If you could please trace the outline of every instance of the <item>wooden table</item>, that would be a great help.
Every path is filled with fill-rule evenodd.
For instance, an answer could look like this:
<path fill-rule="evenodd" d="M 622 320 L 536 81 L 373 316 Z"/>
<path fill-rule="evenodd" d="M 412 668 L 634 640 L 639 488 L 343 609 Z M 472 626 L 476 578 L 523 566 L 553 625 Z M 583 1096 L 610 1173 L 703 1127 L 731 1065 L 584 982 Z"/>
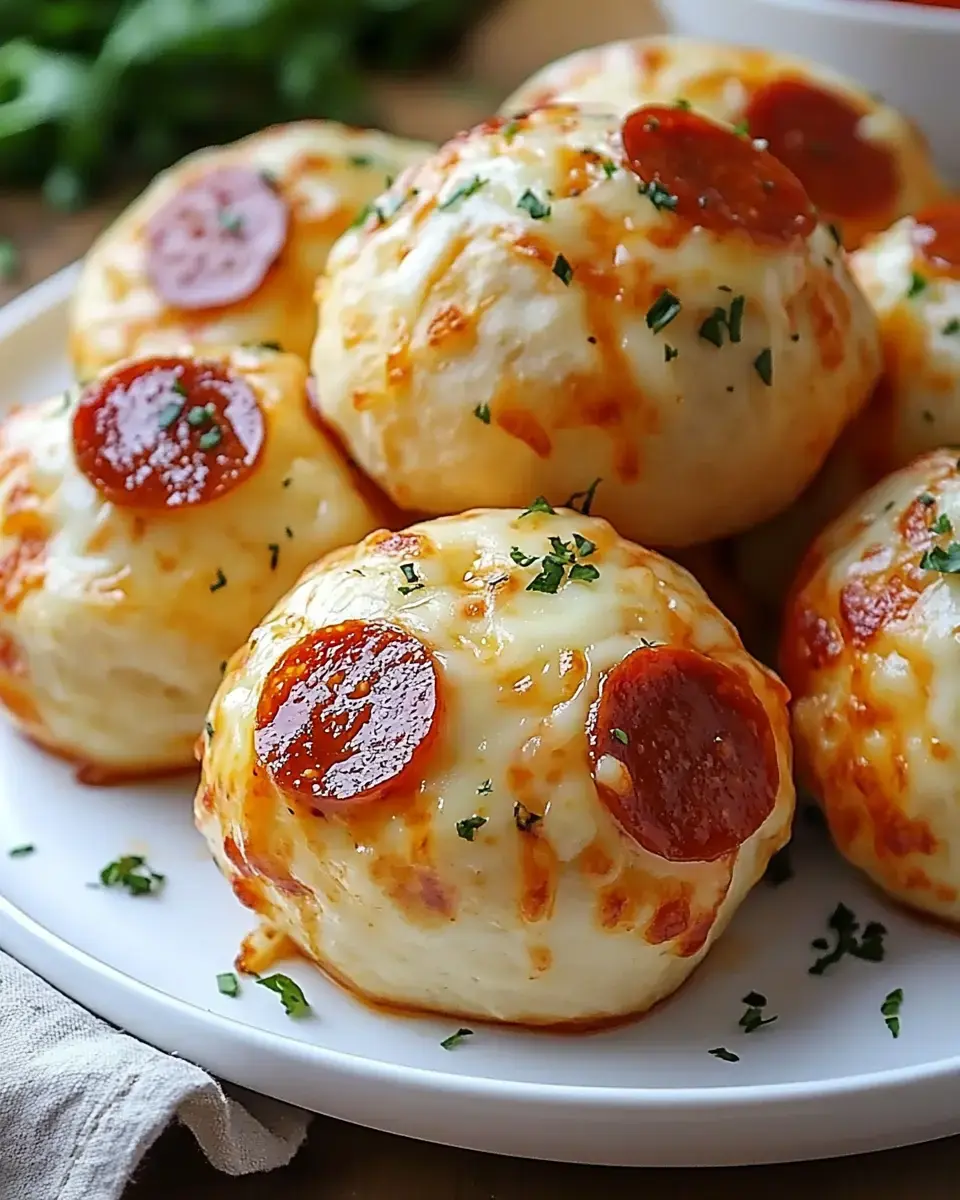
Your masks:
<path fill-rule="evenodd" d="M 167 1133 L 149 1154 L 124 1200 L 371 1200 L 573 1200 L 593 1190 L 606 1197 L 649 1197 L 673 1200 L 809 1200 L 955 1200 L 960 1163 L 960 1139 L 855 1159 L 766 1168 L 657 1172 L 569 1166 L 499 1158 L 412 1142 L 317 1117 L 307 1145 L 290 1167 L 271 1175 L 235 1180 L 217 1174 L 205 1162 L 188 1134 L 178 1128 Z M 580 45 L 648 31 L 652 19 L 647 0 L 593 0 L 586 6 L 575 0 L 509 0 L 468 49 L 468 72 L 502 95 L 540 62 Z M 93 236 L 117 212 L 125 197 L 118 195 L 83 213 L 67 217 L 43 209 L 33 197 L 0 195 L 0 235 L 12 237 L 22 257 L 22 272 L 12 284 L 0 284 L 0 304 L 83 253 Z M 451 94 L 429 83 L 410 88 L 383 87 L 381 99 L 396 125 L 412 136 L 438 137 L 475 119 L 488 94 Z"/>

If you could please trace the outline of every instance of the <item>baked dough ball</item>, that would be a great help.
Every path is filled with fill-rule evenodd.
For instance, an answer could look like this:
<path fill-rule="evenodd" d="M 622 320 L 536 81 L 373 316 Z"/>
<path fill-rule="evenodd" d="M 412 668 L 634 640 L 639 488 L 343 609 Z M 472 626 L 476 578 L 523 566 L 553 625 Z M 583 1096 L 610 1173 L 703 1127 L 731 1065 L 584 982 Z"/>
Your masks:
<path fill-rule="evenodd" d="M 943 192 L 923 136 L 907 118 L 851 80 L 817 63 L 766 51 L 672 37 L 655 37 L 616 42 L 577 52 L 543 68 L 507 100 L 500 110 L 508 114 L 558 100 L 597 103 L 624 114 L 642 103 L 684 101 L 719 120 L 748 128 L 752 136 L 768 140 L 771 151 L 797 174 L 825 219 L 837 223 L 849 248 L 858 245 L 866 233 L 886 228 L 898 217 L 927 204 Z"/>
<path fill-rule="evenodd" d="M 381 520 L 361 494 L 344 460 L 311 418 L 305 396 L 306 365 L 293 355 L 237 348 L 200 359 L 181 356 L 133 360 L 117 365 L 78 396 L 73 392 L 15 412 L 0 427 L 0 699 L 19 726 L 36 741 L 77 762 L 90 782 L 189 766 L 206 707 L 220 679 L 222 664 L 265 611 L 318 555 L 367 533 Z"/>
<path fill-rule="evenodd" d="M 605 521 L 572 512 L 481 510 L 377 534 L 316 564 L 271 612 L 233 659 L 210 709 L 195 816 L 219 864 L 240 897 L 339 981 L 375 1002 L 524 1024 L 597 1023 L 645 1010 L 677 988 L 708 950 L 788 834 L 794 802 L 784 687 L 746 654 L 735 632 L 688 573 L 658 555 L 622 540 Z"/>
<path fill-rule="evenodd" d="M 339 240 L 319 285 L 320 321 L 313 359 L 322 414 L 341 433 L 354 456 L 401 507 L 435 515 L 479 505 L 518 506 L 540 492 L 558 504 L 601 477 L 595 507 L 625 535 L 659 547 L 693 544 L 751 525 L 787 505 L 815 473 L 840 429 L 866 398 L 880 368 L 876 323 L 825 226 L 818 226 L 807 196 L 789 171 L 756 145 L 702 116 L 673 107 L 649 107 L 626 120 L 558 105 L 510 120 L 495 118 L 446 144 L 434 157 L 401 177 L 366 222 Z"/>
<path fill-rule="evenodd" d="M 885 371 L 868 406 L 849 424 L 812 485 L 785 513 L 738 539 L 738 570 L 748 592 L 779 603 L 811 539 L 866 489 L 919 455 L 943 445 L 960 443 L 960 201 L 945 201 L 914 216 L 904 218 L 850 257 L 851 269 L 879 318 Z"/>
<path fill-rule="evenodd" d="M 430 153 L 426 144 L 403 141 L 375 131 L 351 129 L 332 122 L 307 121 L 270 128 L 233 144 L 199 151 L 162 173 L 99 239 L 87 256 L 71 307 L 70 348 L 76 373 L 82 381 L 122 358 L 138 353 L 176 351 L 185 340 L 200 344 L 276 343 L 306 359 L 315 331 L 313 288 L 333 243 L 394 174 Z"/>
<path fill-rule="evenodd" d="M 793 732 L 801 776 L 822 803 L 834 839 L 841 852 L 890 894 L 914 907 L 953 920 L 960 920 L 960 806 L 960 737 L 957 714 L 960 673 L 960 581 L 955 573 L 960 569 L 960 477 L 956 449 L 933 451 L 874 487 L 825 531 L 810 550 L 786 613 L 781 659 L 784 677 L 793 694 Z"/>

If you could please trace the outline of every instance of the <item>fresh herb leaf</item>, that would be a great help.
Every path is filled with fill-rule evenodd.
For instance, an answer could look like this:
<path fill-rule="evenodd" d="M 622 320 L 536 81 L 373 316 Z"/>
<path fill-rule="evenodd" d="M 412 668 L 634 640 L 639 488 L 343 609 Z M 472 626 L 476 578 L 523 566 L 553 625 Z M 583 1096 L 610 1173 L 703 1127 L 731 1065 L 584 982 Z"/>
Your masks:
<path fill-rule="evenodd" d="M 698 332 L 701 339 L 706 340 L 718 348 L 722 348 L 724 341 L 724 332 L 726 325 L 726 311 L 720 307 L 715 307 L 712 313 L 702 322 Z"/>
<path fill-rule="evenodd" d="M 456 831 L 458 836 L 463 839 L 472 842 L 474 841 L 476 832 L 480 828 L 487 823 L 487 818 L 479 815 L 474 815 L 470 817 L 460 820 L 456 822 Z"/>
<path fill-rule="evenodd" d="M 440 1046 L 446 1050 L 452 1050 L 463 1042 L 469 1037 L 474 1035 L 472 1029 L 461 1027 L 453 1034 L 444 1039 L 440 1042 Z"/>
<path fill-rule="evenodd" d="M 935 498 L 930 492 L 923 492 L 918 497 L 918 501 L 925 507 L 929 507 L 935 504 Z"/>
<path fill-rule="evenodd" d="M 503 135 L 506 141 L 510 143 L 520 130 L 520 123 L 516 120 L 511 120 L 503 129 Z"/>
<path fill-rule="evenodd" d="M 513 813 L 516 826 L 521 832 L 527 832 L 534 826 L 543 820 L 542 814 L 535 813 L 519 801 L 515 803 Z"/>
<path fill-rule="evenodd" d="M 487 778 L 477 789 L 477 795 L 487 795 L 492 793 L 493 789 L 492 781 Z"/>
<path fill-rule="evenodd" d="M 828 926 L 835 936 L 834 944 L 828 951 L 816 960 L 809 970 L 811 975 L 823 975 L 826 969 L 847 955 L 873 962 L 882 961 L 885 951 L 883 940 L 887 932 L 884 926 L 878 922 L 868 922 L 860 935 L 860 925 L 852 910 L 840 902 L 828 919 Z M 819 938 L 812 944 L 814 949 L 823 950 L 830 946 L 827 939 Z"/>
<path fill-rule="evenodd" d="M 934 571 L 944 574 L 953 574 L 960 573 L 960 543 L 952 542 L 946 548 L 934 547 L 924 553 L 921 558 L 919 564 L 921 569 Z"/>
<path fill-rule="evenodd" d="M 578 533 L 573 533 L 573 539 L 577 554 L 582 558 L 592 555 L 596 550 L 596 544 Z"/>
<path fill-rule="evenodd" d="M 936 534 L 947 534 L 953 532 L 953 526 L 949 516 L 945 513 L 941 513 L 931 525 L 931 531 Z"/>
<path fill-rule="evenodd" d="M 590 515 L 596 491 L 602 480 L 599 476 L 589 486 L 585 491 L 573 493 L 567 500 L 562 507 L 569 508 L 579 512 L 583 515 Z"/>
<path fill-rule="evenodd" d="M 574 273 L 573 268 L 563 254 L 558 253 L 554 262 L 552 269 L 552 273 L 559 278 L 565 286 L 569 286 L 572 280 Z"/>
<path fill-rule="evenodd" d="M 675 319 L 681 311 L 682 305 L 680 301 L 670 290 L 665 288 L 647 311 L 645 319 L 648 327 L 655 334 L 661 331 Z"/>
<path fill-rule="evenodd" d="M 553 557 L 558 559 L 565 564 L 572 564 L 575 560 L 573 549 L 570 543 L 564 541 L 556 536 L 551 536 L 549 540 Z"/>
<path fill-rule="evenodd" d="M 658 211 L 665 210 L 674 211 L 678 204 L 678 196 L 672 193 L 655 180 L 648 183 L 642 182 L 638 185 L 639 192 L 647 197 Z"/>
<path fill-rule="evenodd" d="M 538 198 L 531 190 L 527 189 L 521 196 L 517 203 L 517 207 L 527 212 L 530 217 L 535 220 L 540 220 L 548 218 L 552 211 L 551 206 Z"/>
<path fill-rule="evenodd" d="M 513 546 L 510 551 L 510 556 L 513 562 L 522 567 L 526 567 L 530 566 L 537 561 L 536 556 L 529 556 L 525 554 L 517 546 Z"/>
<path fill-rule="evenodd" d="M 564 561 L 548 554 L 542 560 L 542 566 L 540 572 L 527 586 L 526 590 L 551 594 L 556 594 L 565 575 L 566 567 Z"/>
<path fill-rule="evenodd" d="M 267 545 L 270 553 L 270 568 L 272 571 L 277 569 L 280 547 L 278 543 L 272 543 Z"/>
<path fill-rule="evenodd" d="M 144 857 L 139 855 L 127 855 L 111 862 L 100 871 L 99 880 L 104 887 L 123 887 L 133 896 L 155 894 L 160 891 L 165 882 L 165 876 L 154 871 L 147 865 Z"/>
<path fill-rule="evenodd" d="M 677 358 L 679 354 L 679 350 L 669 344 L 665 344 L 664 353 L 665 362 L 668 363 Z"/>
<path fill-rule="evenodd" d="M 8 282 L 16 278 L 20 269 L 20 258 L 15 245 L 9 238 L 4 237 L 0 239 L 0 282 Z"/>
<path fill-rule="evenodd" d="M 629 745 L 629 737 L 623 729 L 615 728 L 612 731 L 612 736 L 624 745 Z"/>
<path fill-rule="evenodd" d="M 764 1017 L 763 1012 L 767 1004 L 767 999 L 763 994 L 756 992 L 750 992 L 743 998 L 743 1002 L 747 1007 L 738 1024 L 743 1030 L 745 1034 L 749 1034 L 766 1025 L 773 1023 L 779 1018 L 775 1015 L 771 1017 Z"/>
<path fill-rule="evenodd" d="M 928 283 L 927 279 L 914 270 L 911 274 L 911 281 L 907 291 L 907 298 L 914 298 L 926 290 Z"/>
<path fill-rule="evenodd" d="M 437 204 L 438 209 L 447 210 L 462 200 L 478 192 L 488 181 L 475 174 L 470 180 L 456 188 L 447 199 Z"/>
<path fill-rule="evenodd" d="M 397 587 L 401 595 L 407 595 L 424 587 L 423 583 L 418 576 L 416 566 L 412 563 L 405 563 L 400 565 L 400 569 L 406 581 L 406 585 Z"/>
<path fill-rule="evenodd" d="M 161 429 L 166 429 L 173 425 L 179 418 L 183 411 L 184 405 L 182 401 L 170 401 L 160 409 L 157 420 L 158 424 Z"/>
<path fill-rule="evenodd" d="M 531 514 L 540 512 L 555 515 L 555 510 L 542 495 L 537 497 L 531 505 L 520 514 L 521 518 Z"/>
<path fill-rule="evenodd" d="M 750 133 L 749 125 L 748 121 L 744 119 L 736 123 L 733 127 L 734 134 L 741 137 L 749 137 Z"/>
<path fill-rule="evenodd" d="M 683 97 L 679 97 L 674 100 L 674 107 L 686 111 L 690 111 L 693 107 L 690 101 Z"/>
<path fill-rule="evenodd" d="M 764 881 L 772 886 L 779 886 L 793 878 L 794 872 L 790 855 L 790 847 L 787 845 L 776 851 L 769 861 L 763 877 Z"/>
<path fill-rule="evenodd" d="M 885 1019 L 885 1023 L 893 1038 L 899 1038 L 901 1028 L 900 1013 L 903 1000 L 903 988 L 897 988 L 887 994 L 881 1006 L 881 1012 Z"/>
<path fill-rule="evenodd" d="M 944 336 L 951 336 L 960 333 L 960 318 L 954 317 L 947 321 L 941 331 Z"/>
<path fill-rule="evenodd" d="M 205 451 L 213 449 L 222 442 L 222 431 L 219 425 L 213 425 L 210 429 L 206 430 L 198 439 L 198 445 L 201 450 Z"/>
<path fill-rule="evenodd" d="M 489 426 L 491 419 L 491 411 L 489 403 L 483 403 L 476 406 L 473 411 L 473 415 L 483 423 Z"/>
<path fill-rule="evenodd" d="M 607 179 L 611 179 L 618 169 L 617 165 L 610 159 L 603 159 L 601 163 L 602 168 Z"/>
<path fill-rule="evenodd" d="M 227 579 L 222 570 L 223 569 L 218 568 L 216 574 L 215 581 L 208 587 L 211 593 L 216 592 L 227 585 Z"/>
<path fill-rule="evenodd" d="M 734 297 L 731 302 L 727 322 L 731 343 L 740 343 L 742 335 L 742 326 L 746 300 L 745 296 L 741 294 Z"/>
<path fill-rule="evenodd" d="M 8 856 L 12 858 L 20 858 L 29 856 L 35 853 L 36 848 L 34 844 L 30 843 L 23 843 L 25 844 L 16 845 L 10 848 L 7 852 Z"/>
<path fill-rule="evenodd" d="M 374 158 L 370 155 L 362 154 L 356 154 L 348 156 L 348 162 L 353 166 L 360 168 L 366 168 L 372 166 L 374 162 Z"/>
<path fill-rule="evenodd" d="M 196 428 L 208 424 L 212 420 L 213 412 L 212 407 L 205 405 L 195 405 L 188 410 L 186 417 L 188 424 L 192 427 Z"/>
<path fill-rule="evenodd" d="M 300 986 L 286 975 L 278 973 L 265 977 L 261 977 L 256 980 L 257 984 L 277 993 L 280 997 L 281 1003 L 286 1014 L 291 1017 L 298 1017 L 306 1015 L 310 1010 L 310 1006 Z"/>
<path fill-rule="evenodd" d="M 569 576 L 570 581 L 593 582 L 599 578 L 599 570 L 591 564 L 586 564 L 578 563 L 570 567 Z"/>
<path fill-rule="evenodd" d="M 740 1056 L 723 1047 L 717 1047 L 708 1051 L 709 1054 L 723 1061 L 731 1063 L 740 1062 Z"/>
<path fill-rule="evenodd" d="M 220 994 L 230 997 L 236 997 L 239 995 L 240 987 L 237 975 L 233 972 L 225 972 L 216 975 L 217 988 Z"/>
<path fill-rule="evenodd" d="M 771 348 L 767 347 L 761 351 L 754 361 L 753 365 L 758 375 L 766 386 L 772 386 L 773 369 L 772 352 Z"/>

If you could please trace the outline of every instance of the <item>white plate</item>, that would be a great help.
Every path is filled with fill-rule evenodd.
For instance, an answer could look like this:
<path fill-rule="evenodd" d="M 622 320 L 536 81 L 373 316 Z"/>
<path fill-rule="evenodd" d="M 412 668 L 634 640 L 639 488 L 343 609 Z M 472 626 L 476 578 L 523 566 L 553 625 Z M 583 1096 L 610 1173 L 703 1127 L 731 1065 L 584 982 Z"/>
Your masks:
<path fill-rule="evenodd" d="M 454 1052 L 439 1047 L 457 1022 L 391 1017 L 368 1010 L 300 961 L 283 968 L 301 983 L 314 1009 L 311 1018 L 287 1019 L 274 995 L 248 982 L 237 1000 L 218 995 L 214 976 L 228 969 L 250 920 L 210 862 L 191 821 L 191 780 L 109 790 L 78 786 L 68 769 L 0 726 L 0 945 L 90 1009 L 157 1046 L 192 1059 L 228 1080 L 330 1115 L 415 1137 L 517 1155 L 611 1164 L 686 1165 L 753 1163 L 858 1152 L 960 1132 L 960 949 L 954 936 L 890 908 L 832 854 L 819 831 L 800 829 L 795 878 L 776 889 L 761 884 L 691 984 L 650 1017 L 620 1030 L 589 1036 L 553 1036 L 481 1027 Z M 70 270 L 0 312 L 0 377 L 5 402 L 36 399 L 65 385 L 65 303 L 76 274 Z M 811 939 L 826 932 L 826 918 L 841 899 L 863 920 L 880 919 L 889 927 L 887 958 L 879 965 L 847 958 L 822 977 L 810 976 Z M 105 863 L 126 852 L 142 852 L 169 880 L 162 896 L 138 898 L 88 886 Z M 765 993 L 779 1022 L 748 1037 L 738 1029 L 743 997 L 751 989 Z M 887 992 L 903 987 L 902 1037 L 893 1040 L 879 1011 Z M 35 855 L 13 859 L 2 851 L 25 841 L 37 844 Z M 742 1056 L 737 1064 L 720 1061 L 706 1051 L 724 1045 Z"/>

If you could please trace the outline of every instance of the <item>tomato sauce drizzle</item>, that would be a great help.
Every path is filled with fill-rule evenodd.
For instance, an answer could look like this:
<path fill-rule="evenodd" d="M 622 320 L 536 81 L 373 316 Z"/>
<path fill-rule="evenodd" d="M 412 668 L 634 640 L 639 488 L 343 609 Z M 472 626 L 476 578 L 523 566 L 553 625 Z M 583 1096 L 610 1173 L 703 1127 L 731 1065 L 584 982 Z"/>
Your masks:
<path fill-rule="evenodd" d="M 320 807 L 377 799 L 414 779 L 438 731 L 439 701 L 437 668 L 427 648 L 412 634 L 389 624 L 355 620 L 319 629 L 291 647 L 271 670 L 258 703 L 255 737 L 256 754 L 281 791 Z"/>
<path fill-rule="evenodd" d="M 752 137 L 765 139 L 770 151 L 799 179 L 814 203 L 825 213 L 841 220 L 861 218 L 884 211 L 894 202 L 900 187 L 899 169 L 893 153 L 882 144 L 868 141 L 860 133 L 865 112 L 846 98 L 802 79 L 780 78 L 755 90 L 744 114 Z"/>
<path fill-rule="evenodd" d="M 715 861 L 734 852 L 759 829 L 775 807 L 780 780 L 775 738 L 765 709 L 744 678 L 731 668 L 685 647 L 654 647 L 635 650 L 612 669 L 603 681 L 590 732 L 594 770 L 607 755 L 621 763 L 620 783 L 608 786 L 603 770 L 597 780 L 599 795 L 625 832 L 651 853 L 669 861 Z"/>
<path fill-rule="evenodd" d="M 250 384 L 218 363 L 175 357 L 157 357 L 128 364 L 88 387 L 75 412 L 72 431 L 76 464 L 104 498 L 118 505 L 148 509 L 172 509 L 209 502 L 232 490 L 251 473 L 262 451 L 266 431 L 264 417 Z"/>
<path fill-rule="evenodd" d="M 693 111 L 667 106 L 645 106 L 626 116 L 621 134 L 628 166 L 649 188 L 656 186 L 666 194 L 657 202 L 662 211 L 687 223 L 720 233 L 741 232 L 758 244 L 788 245 L 809 235 L 817 223 L 814 209 L 800 182 L 788 168 L 750 139 Z"/>

